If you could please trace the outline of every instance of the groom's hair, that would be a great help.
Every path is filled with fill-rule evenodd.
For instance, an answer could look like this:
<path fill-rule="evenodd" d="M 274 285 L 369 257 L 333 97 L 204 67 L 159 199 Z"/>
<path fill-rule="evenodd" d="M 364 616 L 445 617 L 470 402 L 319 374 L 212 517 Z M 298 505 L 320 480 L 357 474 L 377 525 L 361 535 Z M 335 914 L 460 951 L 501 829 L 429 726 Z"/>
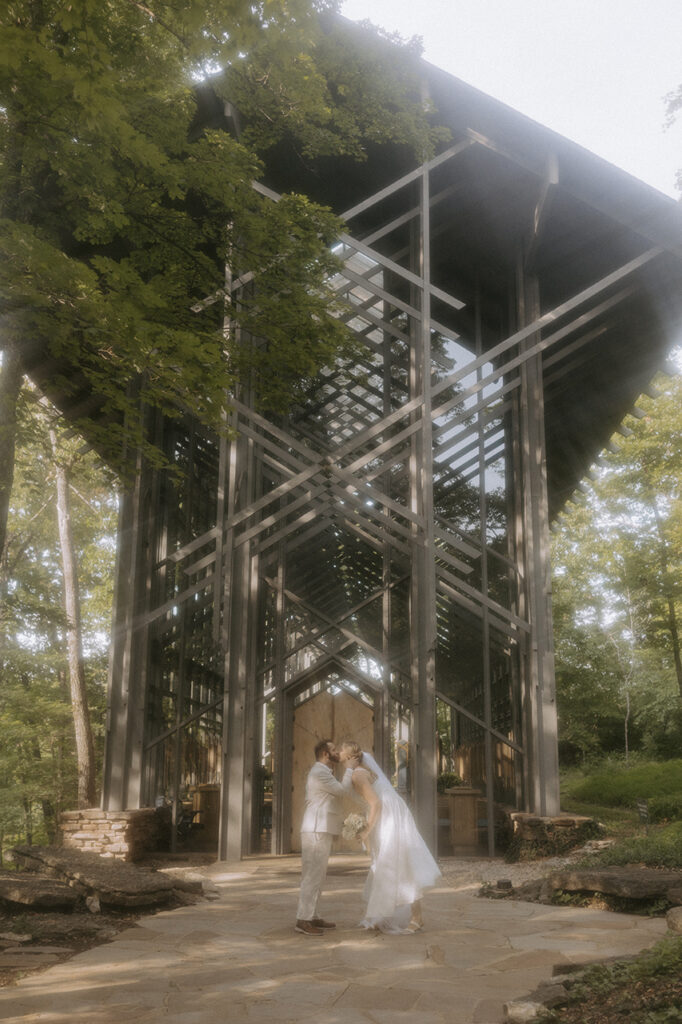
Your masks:
<path fill-rule="evenodd" d="M 316 760 L 319 760 L 321 754 L 328 751 L 329 745 L 333 740 L 327 739 L 323 739 L 318 741 L 314 749 L 314 753 Z"/>

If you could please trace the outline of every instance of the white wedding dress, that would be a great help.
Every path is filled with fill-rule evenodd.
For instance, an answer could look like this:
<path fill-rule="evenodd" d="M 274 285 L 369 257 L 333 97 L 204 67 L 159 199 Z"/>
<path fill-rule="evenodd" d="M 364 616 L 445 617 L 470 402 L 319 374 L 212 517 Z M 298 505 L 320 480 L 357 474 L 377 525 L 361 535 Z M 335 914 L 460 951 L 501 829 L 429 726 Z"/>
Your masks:
<path fill-rule="evenodd" d="M 360 925 L 366 928 L 378 928 L 383 932 L 400 933 L 406 930 L 410 920 L 411 904 L 422 897 L 425 890 L 434 886 L 442 875 L 438 866 L 418 831 L 410 810 L 370 754 L 363 752 L 362 765 L 378 776 L 373 783 L 373 789 L 381 804 L 380 816 L 371 835 L 371 864 L 364 891 L 366 910 Z"/>

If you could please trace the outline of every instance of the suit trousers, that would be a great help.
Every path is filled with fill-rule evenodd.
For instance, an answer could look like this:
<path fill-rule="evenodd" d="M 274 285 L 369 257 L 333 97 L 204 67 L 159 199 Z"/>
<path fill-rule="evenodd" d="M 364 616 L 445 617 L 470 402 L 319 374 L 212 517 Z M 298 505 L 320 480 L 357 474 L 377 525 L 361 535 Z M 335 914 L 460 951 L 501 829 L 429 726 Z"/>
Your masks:
<path fill-rule="evenodd" d="M 301 832 L 301 878 L 300 895 L 297 912 L 297 920 L 310 921 L 317 917 L 317 902 L 326 877 L 328 861 L 332 845 L 333 837 L 332 833 L 308 832 Z"/>

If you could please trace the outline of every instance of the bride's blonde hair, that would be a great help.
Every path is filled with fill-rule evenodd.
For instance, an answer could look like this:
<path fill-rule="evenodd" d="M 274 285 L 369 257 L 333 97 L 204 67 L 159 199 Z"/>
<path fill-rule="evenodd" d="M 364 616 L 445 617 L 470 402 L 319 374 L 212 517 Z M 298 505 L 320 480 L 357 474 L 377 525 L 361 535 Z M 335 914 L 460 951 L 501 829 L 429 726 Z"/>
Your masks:
<path fill-rule="evenodd" d="M 345 740 L 341 746 L 349 751 L 351 756 L 359 759 L 359 766 L 369 773 L 372 783 L 376 780 L 377 776 L 375 772 L 368 768 L 364 763 L 362 747 L 357 742 L 350 740 Z"/>

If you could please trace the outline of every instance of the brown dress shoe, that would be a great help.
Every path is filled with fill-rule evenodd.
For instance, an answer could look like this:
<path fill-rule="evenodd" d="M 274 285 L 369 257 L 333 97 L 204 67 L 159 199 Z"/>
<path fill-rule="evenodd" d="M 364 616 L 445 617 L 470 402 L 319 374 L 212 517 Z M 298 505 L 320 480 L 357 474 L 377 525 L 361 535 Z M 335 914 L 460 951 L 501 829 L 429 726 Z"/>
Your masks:
<path fill-rule="evenodd" d="M 296 920 L 295 931 L 307 935 L 314 935 L 318 936 L 323 934 L 323 930 L 321 927 L 317 927 L 312 921 Z"/>
<path fill-rule="evenodd" d="M 319 918 L 314 918 L 311 922 L 315 927 L 323 929 L 332 929 L 336 927 L 336 924 L 332 922 L 328 922 L 324 920 Z"/>

